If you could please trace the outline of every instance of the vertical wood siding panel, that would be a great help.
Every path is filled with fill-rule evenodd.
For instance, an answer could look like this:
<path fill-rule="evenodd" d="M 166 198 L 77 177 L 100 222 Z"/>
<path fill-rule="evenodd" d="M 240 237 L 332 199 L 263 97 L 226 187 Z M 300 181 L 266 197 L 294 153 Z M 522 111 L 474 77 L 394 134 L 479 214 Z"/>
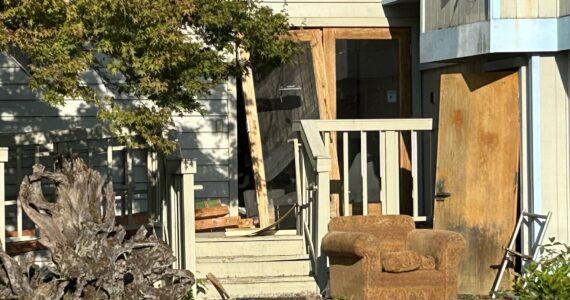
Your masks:
<path fill-rule="evenodd" d="M 541 141 L 541 158 L 542 168 L 541 172 L 542 180 L 542 203 L 541 212 L 552 211 L 552 205 L 553 199 L 556 199 L 556 166 L 556 130 L 553 116 L 556 114 L 555 101 L 554 84 L 552 68 L 553 61 L 553 57 L 542 57 L 540 61 L 540 75 L 541 81 L 540 85 L 541 95 Z M 557 222 L 551 222 L 549 229 L 549 235 L 552 231 L 553 225 Z"/>
<path fill-rule="evenodd" d="M 548 18 L 557 17 L 558 13 L 557 15 L 558 0 L 540 0 L 539 2 L 538 0 L 539 8 L 539 12 L 538 17 L 541 18 Z"/>
<path fill-rule="evenodd" d="M 560 64 L 561 55 L 559 55 L 555 58 L 554 73 L 555 85 L 556 117 L 555 115 L 557 132 L 556 143 L 556 150 L 557 164 L 558 166 L 556 170 L 557 192 L 557 196 L 555 200 L 556 227 L 555 230 L 557 237 L 563 236 L 565 221 L 567 217 L 567 213 L 562 210 L 563 205 L 567 198 L 565 181 L 567 177 L 567 164 L 568 160 L 566 154 L 567 135 L 566 128 L 567 121 L 566 106 L 566 100 L 563 82 L 562 81 L 562 64 Z"/>
<path fill-rule="evenodd" d="M 519 1 L 515 1 L 509 0 L 511 1 L 501 1 L 501 18 L 509 19 L 516 18 L 517 14 L 517 2 Z"/>
<path fill-rule="evenodd" d="M 566 70 L 563 77 L 564 81 L 564 85 L 566 92 L 566 117 L 570 120 L 570 104 L 568 103 L 570 100 L 570 51 L 566 51 L 566 66 L 561 67 Z M 566 222 L 565 226 L 566 230 L 566 238 L 565 243 L 570 243 L 570 197 L 566 197 L 566 202 L 562 205 L 562 209 L 566 212 Z M 566 146 L 566 158 L 570 157 L 570 126 L 569 122 L 566 122 L 566 135 L 567 139 Z M 570 196 L 570 161 L 566 162 L 567 173 L 568 177 L 566 177 L 566 194 Z M 563 1 L 570 2 L 568 0 Z"/>
<path fill-rule="evenodd" d="M 559 0 L 559 16 L 565 16 L 570 15 L 570 0 Z"/>
<path fill-rule="evenodd" d="M 538 10 L 539 5 L 539 3 L 538 5 L 539 0 L 521 0 L 517 1 L 517 18 L 537 18 L 539 9 Z"/>
<path fill-rule="evenodd" d="M 487 9 L 486 0 L 462 1 L 464 0 L 425 0 L 425 27 L 426 31 L 430 31 L 447 28 L 460 25 L 483 21 L 487 19 Z"/>
<path fill-rule="evenodd" d="M 561 182 L 559 177 L 563 176 L 565 167 L 560 167 L 565 165 L 567 160 L 564 156 L 565 150 L 560 148 L 565 146 L 566 142 L 564 137 L 566 125 L 560 125 L 566 117 L 560 115 L 561 105 L 561 100 L 558 94 L 559 76 L 555 57 L 551 56 L 541 58 L 541 93 L 542 147 L 542 212 L 552 211 L 553 217 L 548 227 L 546 237 L 559 236 L 564 229 L 561 225 L 561 218 L 565 218 L 559 210 L 559 204 L 561 200 L 566 198 L 565 184 L 561 187 Z"/>

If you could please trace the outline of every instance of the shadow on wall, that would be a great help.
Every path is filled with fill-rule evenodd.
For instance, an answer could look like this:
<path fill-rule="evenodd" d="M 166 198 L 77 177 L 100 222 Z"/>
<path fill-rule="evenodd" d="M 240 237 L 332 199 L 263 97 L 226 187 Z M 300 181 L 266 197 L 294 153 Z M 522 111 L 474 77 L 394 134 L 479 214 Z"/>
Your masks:
<path fill-rule="evenodd" d="M 14 198 L 17 194 L 17 185 L 24 175 L 31 173 L 31 168 L 35 161 L 36 148 L 41 151 L 58 151 L 49 145 L 54 139 L 63 139 L 74 142 L 56 145 L 64 148 L 59 151 L 77 152 L 88 161 L 87 147 L 91 148 L 91 166 L 105 175 L 108 173 L 106 159 L 108 142 L 115 143 L 105 132 L 105 126 L 96 117 L 98 109 L 79 99 L 68 99 L 63 107 L 53 107 L 39 100 L 40 95 L 29 88 L 27 74 L 11 58 L 0 54 L 0 146 L 11 146 L 9 155 L 10 160 L 6 169 L 7 198 Z M 229 84 L 224 84 L 212 90 L 209 96 L 199 100 L 207 113 L 203 116 L 196 112 L 186 113 L 180 116 L 174 116 L 174 135 L 181 146 L 176 156 L 197 160 L 198 164 L 198 172 L 196 176 L 196 185 L 202 185 L 204 189 L 195 191 L 197 200 L 212 199 L 220 199 L 225 203 L 229 203 L 230 193 L 230 178 L 234 178 L 236 170 L 231 165 L 237 146 L 234 138 L 236 113 L 231 107 L 235 100 L 227 91 Z M 147 184 L 146 158 L 138 154 L 134 154 L 134 176 L 136 186 L 141 187 Z M 125 163 L 123 154 L 118 151 L 113 153 L 113 170 L 110 174 L 118 185 L 125 182 L 121 175 Z M 86 83 L 102 95 L 112 93 L 95 72 L 89 72 L 83 77 Z M 127 105 L 144 105 L 148 100 L 135 98 L 128 95 L 116 95 L 118 102 Z M 53 166 L 53 157 L 41 156 L 39 162 L 49 167 Z M 94 140 L 92 136 L 105 136 L 105 139 Z"/>

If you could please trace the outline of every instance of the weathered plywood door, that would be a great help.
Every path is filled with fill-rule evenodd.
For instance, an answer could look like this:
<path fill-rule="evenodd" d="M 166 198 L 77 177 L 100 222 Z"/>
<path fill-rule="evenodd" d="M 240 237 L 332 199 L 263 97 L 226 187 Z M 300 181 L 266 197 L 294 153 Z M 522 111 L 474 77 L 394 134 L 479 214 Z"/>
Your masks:
<path fill-rule="evenodd" d="M 441 81 L 439 126 L 434 213 L 434 228 L 451 230 L 461 233 L 467 239 L 467 252 L 460 262 L 459 289 L 460 294 L 488 294 L 497 271 L 491 267 L 499 264 L 504 248 L 508 242 L 514 226 L 516 217 L 517 174 L 519 162 L 519 126 L 518 77 L 517 73 L 465 73 L 463 74 L 442 74 Z M 446 198 L 436 198 L 446 193 L 451 194 Z"/>

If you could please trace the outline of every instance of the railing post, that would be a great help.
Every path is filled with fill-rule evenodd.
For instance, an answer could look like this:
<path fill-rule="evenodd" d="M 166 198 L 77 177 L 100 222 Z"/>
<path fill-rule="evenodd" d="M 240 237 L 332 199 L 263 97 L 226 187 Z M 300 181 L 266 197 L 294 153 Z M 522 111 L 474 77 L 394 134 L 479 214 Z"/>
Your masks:
<path fill-rule="evenodd" d="M 385 162 L 386 166 L 385 170 L 386 174 L 386 181 L 385 185 L 386 191 L 386 210 L 387 214 L 394 215 L 400 214 L 399 195 L 399 190 L 400 186 L 399 177 L 400 172 L 399 167 L 399 141 L 400 143 L 398 131 L 387 131 L 385 134 L 386 138 L 385 151 Z"/>
<path fill-rule="evenodd" d="M 184 259 L 184 268 L 192 270 L 195 270 L 196 265 L 194 248 L 195 244 L 195 228 L 194 213 L 195 215 L 194 206 L 194 175 L 196 172 L 196 165 L 195 161 L 185 159 L 181 159 L 180 172 L 182 176 L 182 196 L 180 200 L 183 212 L 181 220 L 184 240 L 183 239 Z"/>
<path fill-rule="evenodd" d="M 2 147 L 0 150 L 0 237 L 2 245 L 2 250 L 5 250 L 6 243 L 5 228 L 5 170 L 5 164 L 8 160 L 8 148 Z"/>
<path fill-rule="evenodd" d="M 181 221 L 182 223 L 183 241 L 181 241 L 183 253 L 183 263 L 182 267 L 193 272 L 196 272 L 196 260 L 195 245 L 196 241 L 195 228 L 195 205 L 194 192 L 195 188 L 194 183 L 194 176 L 197 170 L 195 161 L 182 158 L 179 172 L 182 177 L 182 188 L 180 201 L 182 209 Z M 193 289 L 193 293 L 196 294 L 196 289 Z"/>
<path fill-rule="evenodd" d="M 330 170 L 331 162 L 329 157 L 317 157 L 317 166 L 316 170 L 317 174 L 317 202 L 315 207 L 316 213 L 315 227 L 313 230 L 314 241 L 313 241 L 317 258 L 317 263 L 315 273 L 319 287 L 321 291 L 326 287 L 328 279 L 327 257 L 322 253 L 321 248 L 322 241 L 328 230 L 328 224 L 330 220 Z"/>

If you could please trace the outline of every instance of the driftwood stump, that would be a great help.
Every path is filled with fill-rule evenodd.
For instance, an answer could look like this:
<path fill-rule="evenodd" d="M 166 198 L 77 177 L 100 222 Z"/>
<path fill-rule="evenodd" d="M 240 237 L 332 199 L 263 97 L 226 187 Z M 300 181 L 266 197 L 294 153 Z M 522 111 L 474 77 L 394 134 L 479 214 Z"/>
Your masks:
<path fill-rule="evenodd" d="M 25 177 L 21 185 L 19 196 L 23 209 L 40 230 L 40 243 L 44 245 L 52 255 L 53 267 L 39 267 L 35 265 L 31 254 L 15 259 L 0 251 L 0 299 L 180 299 L 186 296 L 195 280 L 191 271 L 171 269 L 175 258 L 167 245 L 143 226 L 130 238 L 126 238 L 127 231 L 120 225 L 115 225 L 115 196 L 111 182 L 106 184 L 99 173 L 91 169 L 79 157 L 60 157 L 56 172 L 46 171 L 44 166 L 36 164 L 33 168 L 33 175 Z M 42 182 L 55 184 L 55 201 L 46 201 L 42 191 Z"/>

